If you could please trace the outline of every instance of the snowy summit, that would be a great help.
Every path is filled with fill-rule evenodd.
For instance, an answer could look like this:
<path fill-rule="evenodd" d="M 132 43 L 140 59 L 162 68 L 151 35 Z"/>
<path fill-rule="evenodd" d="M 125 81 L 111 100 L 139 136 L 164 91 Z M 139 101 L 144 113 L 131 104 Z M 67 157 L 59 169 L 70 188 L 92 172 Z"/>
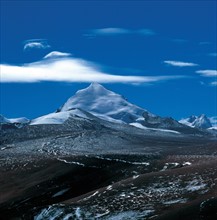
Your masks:
<path fill-rule="evenodd" d="M 144 112 L 149 113 L 145 110 L 141 108 L 126 101 L 124 97 L 109 90 L 108 90 L 100 84 L 96 83 L 91 83 L 90 86 L 82 90 L 79 90 L 75 95 L 68 99 L 68 101 L 57 111 L 63 112 L 68 111 L 75 108 L 82 109 L 98 117 L 109 121 L 113 121 L 115 120 L 127 123 L 133 122 L 141 117 Z"/>
<path fill-rule="evenodd" d="M 204 129 L 211 128 L 212 126 L 212 125 L 209 119 L 206 115 L 203 114 L 199 116 L 193 116 L 195 115 L 188 117 L 190 118 L 183 119 L 182 118 L 179 122 L 183 124 L 187 125 L 191 127 L 201 128 Z"/>

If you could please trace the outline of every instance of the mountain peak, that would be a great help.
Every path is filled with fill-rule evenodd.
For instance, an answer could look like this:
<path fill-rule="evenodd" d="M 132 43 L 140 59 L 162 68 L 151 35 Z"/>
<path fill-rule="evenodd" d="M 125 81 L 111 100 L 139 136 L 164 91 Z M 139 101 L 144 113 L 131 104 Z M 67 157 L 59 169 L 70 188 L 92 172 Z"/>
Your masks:
<path fill-rule="evenodd" d="M 212 127 L 212 125 L 209 119 L 205 114 L 201 114 L 200 116 L 190 116 L 189 118 L 183 119 L 179 121 L 180 123 L 185 124 L 189 126 L 199 128 L 206 129 Z"/>
<path fill-rule="evenodd" d="M 105 90 L 105 87 L 104 87 L 100 84 L 97 82 L 92 82 L 89 87 L 94 88 L 104 88 Z"/>
<path fill-rule="evenodd" d="M 195 121 L 194 121 L 192 125 L 195 127 L 200 128 L 202 128 L 206 129 L 212 127 L 212 125 L 210 121 L 205 114 L 200 115 Z"/>
<path fill-rule="evenodd" d="M 87 97 L 88 99 L 91 95 L 91 93 L 94 97 L 99 96 L 103 96 L 108 95 L 114 92 L 111 92 L 113 91 L 108 90 L 103 86 L 100 84 L 96 82 L 94 82 L 90 84 L 87 88 L 80 90 L 79 89 L 76 93 L 76 95 L 89 96 Z"/>
<path fill-rule="evenodd" d="M 202 115 L 198 116 L 198 118 L 205 119 L 207 119 L 207 116 L 204 114 L 200 114 Z"/>
<path fill-rule="evenodd" d="M 67 100 L 67 101 L 60 109 L 61 112 L 68 111 L 75 108 L 82 109 L 89 112 L 94 115 L 106 120 L 112 120 L 123 121 L 127 123 L 131 122 L 138 118 L 138 114 L 142 118 L 142 114 L 145 110 L 141 108 L 126 101 L 123 96 L 111 91 L 106 89 L 105 87 L 98 83 L 95 82 L 90 84 L 87 88 L 80 90 L 73 96 Z"/>
<path fill-rule="evenodd" d="M 92 90 L 94 92 L 99 92 L 97 93 L 104 92 L 113 92 L 108 90 L 104 87 L 104 86 L 96 82 L 93 82 L 89 85 L 90 86 L 85 89 Z"/>

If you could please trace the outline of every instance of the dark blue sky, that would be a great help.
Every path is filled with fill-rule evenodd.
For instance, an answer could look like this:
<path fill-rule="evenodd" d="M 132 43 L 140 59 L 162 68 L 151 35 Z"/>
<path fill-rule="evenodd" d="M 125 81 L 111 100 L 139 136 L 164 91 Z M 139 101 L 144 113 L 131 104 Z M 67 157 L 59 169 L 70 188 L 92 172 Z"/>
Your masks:
<path fill-rule="evenodd" d="M 104 84 L 107 88 L 123 95 L 130 101 L 156 114 L 163 116 L 171 116 L 177 119 L 193 114 L 197 115 L 204 113 L 210 116 L 217 115 L 216 102 L 217 96 L 216 75 L 217 63 L 216 44 L 217 2 L 208 0 L 200 1 L 192 1 L 45 1 L 1 1 L 1 114 L 9 118 L 25 116 L 32 118 L 54 111 L 79 89 L 86 87 L 91 81 L 92 74 L 87 76 L 80 70 L 84 67 L 99 73 L 105 73 L 113 79 L 109 81 L 99 77 L 93 80 Z M 79 71 L 72 71 L 73 80 L 68 76 L 64 78 L 63 60 L 67 61 L 70 69 L 72 65 L 79 65 Z M 52 51 L 57 51 L 71 54 L 71 56 L 52 56 L 48 62 L 42 58 Z M 136 80 L 130 80 L 124 76 L 154 77 L 154 80 L 140 79 Z M 39 70 L 47 71 L 39 76 L 37 75 Z M 120 80 L 115 80 L 115 75 L 123 76 Z M 52 63 L 52 69 L 56 74 L 48 72 Z M 48 79 L 43 77 L 47 73 L 51 75 Z"/>

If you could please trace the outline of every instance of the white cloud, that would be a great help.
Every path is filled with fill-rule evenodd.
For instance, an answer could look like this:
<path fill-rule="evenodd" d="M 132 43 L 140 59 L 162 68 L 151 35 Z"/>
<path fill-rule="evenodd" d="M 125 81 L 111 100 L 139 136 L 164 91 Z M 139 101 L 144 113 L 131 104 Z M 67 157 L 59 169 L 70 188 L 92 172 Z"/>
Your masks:
<path fill-rule="evenodd" d="M 207 55 L 215 57 L 217 56 L 217 53 L 213 52 L 215 53 L 210 53 Z"/>
<path fill-rule="evenodd" d="M 129 32 L 129 30 L 121 28 L 103 28 L 101 29 L 95 29 L 91 31 L 93 33 L 97 35 L 111 35 L 124 34 L 128 34 Z"/>
<path fill-rule="evenodd" d="M 44 55 L 44 59 L 52 58 L 65 57 L 71 56 L 71 53 L 68 53 L 56 51 L 53 51 L 51 52 L 45 56 Z"/>
<path fill-rule="evenodd" d="M 202 76 L 209 77 L 213 77 L 217 76 L 217 70 L 199 70 L 195 72 L 202 75 Z"/>
<path fill-rule="evenodd" d="M 210 85 L 215 86 L 217 86 L 217 81 L 213 81 L 215 82 L 211 82 Z"/>
<path fill-rule="evenodd" d="M 198 66 L 198 64 L 193 63 L 189 62 L 175 61 L 171 60 L 167 60 L 162 62 L 164 62 L 164 63 L 169 65 L 172 66 L 183 67 L 187 67 Z"/>
<path fill-rule="evenodd" d="M 90 30 L 88 34 L 84 36 L 103 35 L 117 35 L 130 34 L 147 35 L 147 36 L 150 35 L 155 35 L 155 32 L 149 29 L 138 29 L 134 30 L 132 29 L 118 28 L 111 27 L 107 28 L 95 29 Z"/>
<path fill-rule="evenodd" d="M 50 48 L 50 44 L 49 46 L 47 42 L 45 39 L 29 39 L 31 40 L 26 40 L 24 43 L 24 48 L 23 48 L 24 50 L 35 49 L 43 49 Z"/>
<path fill-rule="evenodd" d="M 9 65 L 1 64 L 1 82 L 24 82 L 29 83 L 45 81 L 68 82 L 88 82 L 111 83 L 124 83 L 137 84 L 155 82 L 183 78 L 183 76 L 141 76 L 127 75 L 129 76 L 121 75 L 116 75 L 103 72 L 97 68 L 94 64 L 81 59 L 72 58 L 66 57 L 67 58 L 51 59 L 45 59 L 41 61 L 20 66 L 13 65 Z"/>

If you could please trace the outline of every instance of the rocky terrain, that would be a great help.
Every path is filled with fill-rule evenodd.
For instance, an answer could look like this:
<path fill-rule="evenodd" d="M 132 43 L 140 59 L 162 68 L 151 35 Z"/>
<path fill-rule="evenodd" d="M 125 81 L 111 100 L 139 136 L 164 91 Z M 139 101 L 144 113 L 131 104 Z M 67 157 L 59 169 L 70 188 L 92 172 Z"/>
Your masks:
<path fill-rule="evenodd" d="M 0 143 L 0 219 L 33 219 L 37 220 L 48 219 L 75 219 L 79 220 L 88 219 L 117 220 L 136 219 L 216 219 L 217 215 L 217 144 L 216 134 L 203 129 L 192 128 L 181 124 L 170 118 L 162 118 L 140 109 L 127 103 L 120 97 L 106 91 L 106 95 L 116 96 L 118 100 L 114 105 L 116 110 L 118 102 L 119 109 L 115 113 L 113 108 L 106 112 L 108 108 L 104 108 L 104 117 L 99 114 L 99 101 L 96 109 L 81 109 L 77 106 L 63 110 L 69 105 L 64 105 L 55 113 L 43 116 L 21 126 L 9 126 L 8 122 L 1 125 Z M 123 110 L 121 115 L 120 107 L 123 103 L 125 107 Z M 79 104 L 76 97 L 75 106 Z"/>
<path fill-rule="evenodd" d="M 143 130 L 135 127 L 99 121 L 98 122 L 76 117 L 70 119 L 62 125 L 43 125 L 27 126 L 16 130 L 8 129 L 2 131 L 0 163 L 1 176 L 0 180 L 1 188 L 0 208 L 2 216 L 7 219 L 17 218 L 22 219 L 51 219 L 56 216 L 56 219 L 170 219 L 180 214 L 180 219 L 186 218 L 203 219 L 210 215 L 210 220 L 216 214 L 216 210 L 217 154 L 217 145 L 213 136 L 206 136 L 206 138 L 201 134 L 196 136 Z"/>

